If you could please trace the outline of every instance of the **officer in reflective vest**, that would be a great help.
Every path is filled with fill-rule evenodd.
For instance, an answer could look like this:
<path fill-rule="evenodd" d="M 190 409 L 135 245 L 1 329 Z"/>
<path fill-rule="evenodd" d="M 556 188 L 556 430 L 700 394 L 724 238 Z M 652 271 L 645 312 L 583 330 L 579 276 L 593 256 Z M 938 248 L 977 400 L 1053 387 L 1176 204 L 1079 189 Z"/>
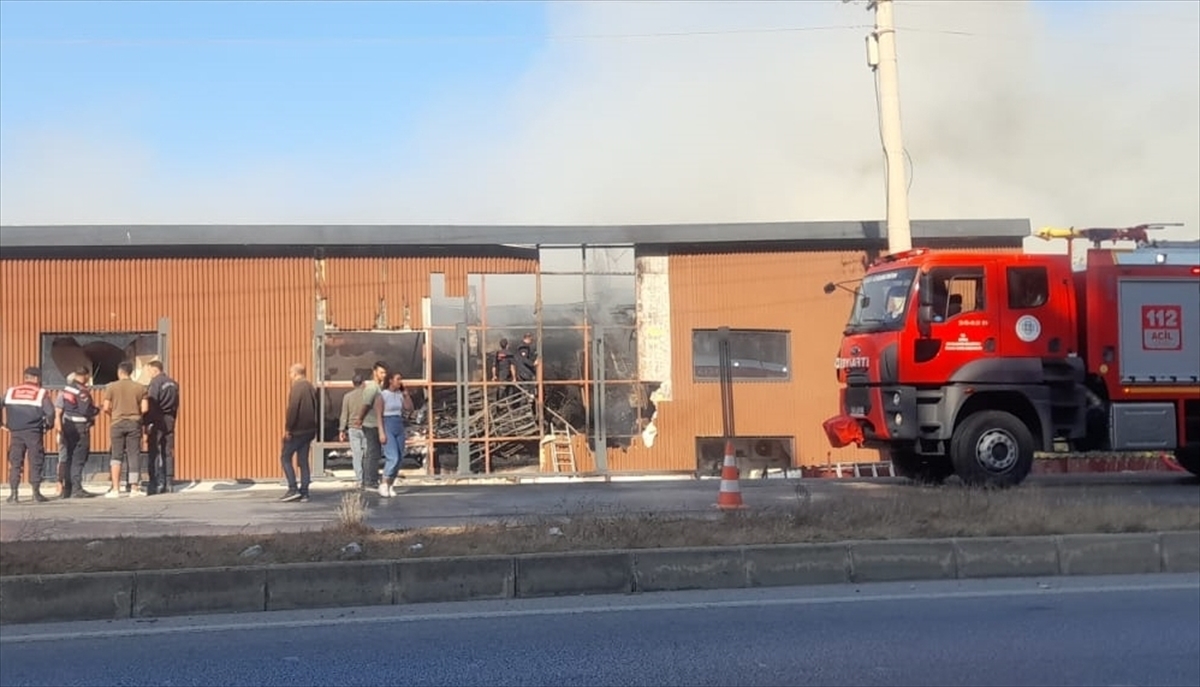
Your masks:
<path fill-rule="evenodd" d="M 59 465 L 59 475 L 63 482 L 62 498 L 84 498 L 96 496 L 83 489 L 83 469 L 90 452 L 90 430 L 99 411 L 94 403 L 89 386 L 90 372 L 87 368 L 80 368 L 75 371 L 75 381 L 66 386 L 55 402 L 60 430 L 68 458 L 68 465 Z"/>
<path fill-rule="evenodd" d="M 19 385 L 8 388 L 3 397 L 4 427 L 11 435 L 9 454 L 9 481 L 11 493 L 6 501 L 16 504 L 23 465 L 28 457 L 29 469 L 29 481 L 33 491 L 33 497 L 36 502 L 43 502 L 47 500 L 40 492 L 45 456 L 43 446 L 45 432 L 53 428 L 55 420 L 55 410 L 49 394 L 40 384 L 40 370 L 34 366 L 25 369 L 23 382 Z"/>

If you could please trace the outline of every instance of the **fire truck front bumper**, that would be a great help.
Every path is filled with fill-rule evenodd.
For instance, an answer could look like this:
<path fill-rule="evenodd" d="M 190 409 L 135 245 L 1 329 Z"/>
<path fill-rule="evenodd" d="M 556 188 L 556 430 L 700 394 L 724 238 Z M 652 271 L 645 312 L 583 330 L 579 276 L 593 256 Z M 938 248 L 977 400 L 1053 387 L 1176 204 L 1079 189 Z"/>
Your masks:
<path fill-rule="evenodd" d="M 920 435 L 918 419 L 916 388 L 912 387 L 890 386 L 886 387 L 851 387 L 842 391 L 842 413 L 823 422 L 823 428 L 831 446 L 836 449 L 850 445 L 876 447 L 895 441 L 909 441 L 917 439 Z"/>

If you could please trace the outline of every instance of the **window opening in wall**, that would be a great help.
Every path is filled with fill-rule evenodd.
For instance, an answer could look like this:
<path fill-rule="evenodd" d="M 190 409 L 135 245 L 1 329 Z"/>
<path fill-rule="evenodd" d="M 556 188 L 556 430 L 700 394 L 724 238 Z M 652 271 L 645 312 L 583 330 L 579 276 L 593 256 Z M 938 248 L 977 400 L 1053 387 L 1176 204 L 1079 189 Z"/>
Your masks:
<path fill-rule="evenodd" d="M 413 400 L 413 410 L 405 415 L 406 447 L 400 469 L 410 471 L 419 470 L 424 466 L 429 447 L 428 398 L 428 370 L 427 335 L 425 331 L 363 330 L 327 330 L 324 335 L 320 351 L 319 369 L 315 375 L 324 398 L 321 435 L 324 463 L 326 470 L 352 470 L 352 456 L 349 443 L 341 440 L 339 429 L 345 399 L 353 390 L 353 380 L 357 375 L 367 382 L 371 379 L 375 361 L 387 363 L 390 371 L 401 374 Z"/>
<path fill-rule="evenodd" d="M 732 366 L 733 379 L 743 381 L 785 381 L 791 378 L 790 353 L 790 333 L 786 331 L 768 330 L 729 330 L 729 350 Z M 720 380 L 719 333 L 716 329 L 693 330 L 693 366 L 694 378 L 698 381 L 716 381 Z"/>
<path fill-rule="evenodd" d="M 40 343 L 42 384 L 50 389 L 66 386 L 66 377 L 80 367 L 90 369 L 92 376 L 92 384 L 99 386 L 117 381 L 117 367 L 121 362 L 128 361 L 134 363 L 135 369 L 134 380 L 149 383 L 144 368 L 149 361 L 159 359 L 158 332 L 93 332 L 89 333 L 42 333 Z"/>
<path fill-rule="evenodd" d="M 607 446 L 627 447 L 644 428 L 650 414 L 649 392 L 638 379 L 636 324 L 636 268 L 633 246 L 557 246 L 539 247 L 540 273 L 491 273 L 430 276 L 427 368 L 429 377 L 427 425 L 433 452 L 430 463 L 435 473 L 457 473 L 460 447 L 469 451 L 471 473 L 546 469 L 546 444 L 551 436 L 564 435 L 578 451 L 585 451 L 590 433 L 603 433 Z M 517 369 L 496 364 L 501 340 L 506 340 Z M 598 409 L 606 412 L 602 424 L 595 420 Z M 447 292 L 464 296 L 449 299 Z"/>
<path fill-rule="evenodd" d="M 740 474 L 748 478 L 763 477 L 763 471 L 772 472 L 786 471 L 794 466 L 794 437 L 764 436 L 740 436 L 732 439 L 733 448 Z M 718 476 L 724 462 L 725 439 L 721 437 L 696 437 L 697 474 L 701 476 Z"/>

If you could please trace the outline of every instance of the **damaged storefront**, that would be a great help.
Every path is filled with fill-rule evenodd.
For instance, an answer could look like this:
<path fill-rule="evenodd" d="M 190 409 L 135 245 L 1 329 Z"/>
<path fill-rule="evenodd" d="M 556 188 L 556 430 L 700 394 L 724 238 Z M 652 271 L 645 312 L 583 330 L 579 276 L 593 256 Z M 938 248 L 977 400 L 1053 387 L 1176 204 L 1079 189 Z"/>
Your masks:
<path fill-rule="evenodd" d="M 314 355 L 323 399 L 323 432 L 320 452 L 327 470 L 349 470 L 349 445 L 338 441 L 342 405 L 356 374 L 367 378 L 376 360 L 402 374 L 416 406 L 407 423 L 408 443 L 402 468 L 408 472 L 463 475 L 521 472 L 605 472 L 608 450 L 627 450 L 646 429 L 654 410 L 651 395 L 660 382 L 639 377 L 638 263 L 633 246 L 576 246 L 541 247 L 535 253 L 539 269 L 529 273 L 470 273 L 455 275 L 429 274 L 428 296 L 420 301 L 422 329 L 386 329 L 388 314 L 398 309 L 381 298 L 374 329 L 350 330 L 338 328 L 335 303 L 318 308 L 327 318 L 318 321 Z M 496 355 L 503 340 L 514 354 L 522 345 L 531 349 L 531 374 L 524 380 L 495 380 Z"/>
<path fill-rule="evenodd" d="M 416 405 L 407 422 L 405 474 L 456 477 L 528 473 L 617 474 L 667 472 L 717 474 L 726 442 L 717 360 L 717 331 L 727 331 L 735 428 L 732 442 L 744 475 L 754 477 L 795 467 L 878 460 L 877 453 L 859 448 L 830 449 L 819 424 L 839 402 L 831 363 L 850 304 L 843 294 L 824 295 L 823 284 L 856 279 L 887 242 L 878 222 L 779 222 L 602 227 L 346 226 L 113 226 L 5 227 L 0 269 L 0 375 L 10 384 L 30 365 L 40 366 L 46 387 L 60 391 L 73 368 L 88 367 L 100 386 L 112 380 L 122 359 L 133 362 L 140 380 L 149 361 L 159 359 L 181 386 L 177 478 L 214 480 L 277 478 L 289 366 L 301 362 L 320 391 L 323 429 L 313 455 L 315 474 L 350 476 L 349 445 L 338 440 L 342 407 L 356 375 L 368 376 L 378 360 L 402 375 Z M 914 243 L 981 250 L 1017 247 L 1030 228 L 1024 220 L 913 221 Z M 511 381 L 492 373 L 501 339 L 513 354 L 525 346 L 537 361 L 530 374 Z M 102 471 L 109 447 L 107 419 L 101 416 L 92 435 L 93 463 Z M 102 287 L 114 283 L 152 284 L 133 299 Z"/>

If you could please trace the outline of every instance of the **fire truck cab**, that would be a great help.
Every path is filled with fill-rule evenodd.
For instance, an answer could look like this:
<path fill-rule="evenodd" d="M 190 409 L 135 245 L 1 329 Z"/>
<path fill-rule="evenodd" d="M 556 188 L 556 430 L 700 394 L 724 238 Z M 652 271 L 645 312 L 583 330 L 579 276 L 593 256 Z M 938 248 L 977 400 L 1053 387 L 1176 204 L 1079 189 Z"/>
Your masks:
<path fill-rule="evenodd" d="M 924 482 L 940 482 L 955 474 L 968 485 L 1011 486 L 1022 482 L 1032 469 L 1034 454 L 1065 446 L 1070 450 L 1173 451 L 1184 468 L 1200 475 L 1200 244 L 1145 246 L 1135 250 L 1091 249 L 1083 266 L 1073 268 L 1071 255 L 959 252 L 917 249 L 883 258 L 871 266 L 857 288 L 835 367 L 841 389 L 839 414 L 824 423 L 832 446 L 855 444 L 887 450 L 898 474 Z M 825 292 L 850 288 L 830 283 Z"/>

